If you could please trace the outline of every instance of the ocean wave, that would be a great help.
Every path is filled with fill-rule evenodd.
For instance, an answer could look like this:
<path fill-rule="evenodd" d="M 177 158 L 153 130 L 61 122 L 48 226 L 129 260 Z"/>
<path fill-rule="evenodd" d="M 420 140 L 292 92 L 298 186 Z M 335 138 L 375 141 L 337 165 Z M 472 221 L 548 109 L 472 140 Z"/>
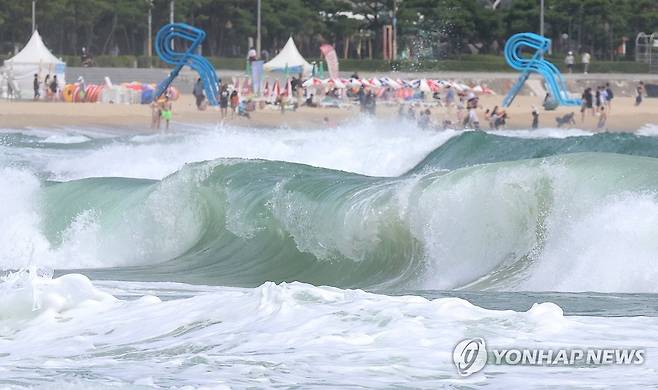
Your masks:
<path fill-rule="evenodd" d="M 320 386 L 349 387 L 356 383 L 369 388 L 402 387 L 409 383 L 422 388 L 461 386 L 467 381 L 470 387 L 526 387 L 540 376 L 542 386 L 608 386 L 616 384 L 633 387 L 650 387 L 655 380 L 656 359 L 649 359 L 642 365 L 592 366 L 574 376 L 575 367 L 520 367 L 505 365 L 484 367 L 483 374 L 464 379 L 458 376 L 452 357 L 453 347 L 464 338 L 483 337 L 490 348 L 637 348 L 638 339 L 649 357 L 658 351 L 658 343 L 645 335 L 658 329 L 658 320 L 653 317 L 614 318 L 566 316 L 558 305 L 549 302 L 537 303 L 522 311 L 485 309 L 458 298 L 442 298 L 431 300 L 416 296 L 390 296 L 297 283 L 265 283 L 253 289 L 206 286 L 189 298 L 160 299 L 158 285 L 150 284 L 147 294 L 127 299 L 116 299 L 83 275 L 68 274 L 55 279 L 23 272 L 0 282 L 0 333 L 0 368 L 3 380 L 17 387 L 42 387 L 45 382 L 53 388 L 98 388 L 99 381 L 109 387 L 156 387 L 197 386 L 206 384 L 245 387 L 281 386 L 318 387 L 318 374 L 322 377 Z M 130 288 L 130 283 L 116 283 L 118 289 Z"/>
<path fill-rule="evenodd" d="M 52 133 L 34 132 L 0 134 L 0 151 L 13 155 L 5 164 L 19 161 L 52 180 L 62 181 L 96 177 L 119 177 L 161 179 L 179 170 L 187 163 L 226 158 L 261 159 L 293 162 L 373 176 L 397 176 L 409 170 L 426 155 L 452 137 L 459 135 L 459 131 L 424 131 L 412 125 L 402 126 L 398 123 L 365 122 L 331 129 L 309 129 L 304 131 L 285 129 L 259 129 L 226 127 L 189 129 L 172 134 L 138 135 L 92 138 L 89 142 L 60 144 L 48 143 L 56 136 Z"/>
<path fill-rule="evenodd" d="M 12 235 L 12 229 L 2 229 L 0 255 L 1 268 L 18 268 L 28 265 L 45 265 L 59 269 L 87 268 L 86 273 L 102 279 L 174 281 L 254 287 L 266 281 L 298 281 L 342 287 L 385 288 L 531 290 L 645 292 L 657 292 L 658 273 L 649 266 L 656 248 L 658 212 L 658 159 L 599 153 L 577 153 L 537 159 L 477 165 L 451 170 L 421 171 L 396 178 L 377 178 L 297 164 L 257 160 L 224 159 L 190 165 L 160 181 L 119 178 L 102 178 L 42 184 L 24 172 L 4 173 L 2 177 L 15 177 L 11 192 L 0 190 L 0 214 L 16 222 L 21 234 Z"/>

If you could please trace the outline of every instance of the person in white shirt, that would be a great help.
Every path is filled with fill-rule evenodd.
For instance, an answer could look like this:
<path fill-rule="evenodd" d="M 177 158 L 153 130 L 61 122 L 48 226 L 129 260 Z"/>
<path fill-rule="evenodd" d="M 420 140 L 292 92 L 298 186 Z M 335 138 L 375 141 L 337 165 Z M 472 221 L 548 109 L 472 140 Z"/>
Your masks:
<path fill-rule="evenodd" d="M 600 95 L 601 105 L 602 106 L 607 106 L 608 102 L 608 93 L 605 87 L 601 87 Z"/>
<path fill-rule="evenodd" d="M 565 63 L 567 66 L 569 73 L 573 73 L 573 69 L 575 61 L 575 56 L 574 58 L 573 52 L 569 51 L 568 54 L 565 59 Z"/>
<path fill-rule="evenodd" d="M 248 60 L 251 62 L 257 60 L 257 53 L 255 49 L 256 48 L 251 47 L 248 52 Z"/>
<path fill-rule="evenodd" d="M 581 60 L 584 68 L 584 74 L 588 74 L 590 62 L 591 60 L 591 56 L 586 50 L 582 55 L 582 56 Z"/>

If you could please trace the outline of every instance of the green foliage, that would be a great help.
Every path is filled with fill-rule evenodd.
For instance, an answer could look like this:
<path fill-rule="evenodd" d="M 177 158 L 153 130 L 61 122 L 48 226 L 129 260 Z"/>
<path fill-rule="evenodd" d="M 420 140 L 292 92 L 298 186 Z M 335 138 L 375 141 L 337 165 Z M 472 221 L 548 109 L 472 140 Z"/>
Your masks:
<path fill-rule="evenodd" d="M 370 47 L 376 59 L 381 56 L 382 27 L 393 23 L 396 8 L 399 53 L 409 54 L 415 64 L 430 59 L 459 59 L 475 48 L 481 53 L 499 54 L 507 36 L 514 33 L 539 30 L 539 0 L 505 0 L 493 11 L 488 0 L 262 0 L 262 48 L 274 54 L 292 35 L 304 56 L 319 57 L 319 45 L 326 42 L 334 44 L 340 57 L 358 58 L 366 56 Z M 126 58 L 109 59 L 102 57 L 111 54 L 138 56 L 138 66 L 148 66 L 155 60 L 146 59 L 148 30 L 147 23 L 148 9 L 152 10 L 154 36 L 158 29 L 168 22 L 170 0 L 40 0 L 37 4 L 37 25 L 47 45 L 59 55 L 79 56 L 84 46 L 97 58 L 96 63 L 125 64 L 131 62 Z M 568 50 L 592 52 L 596 61 L 620 59 L 615 50 L 625 37 L 629 38 L 627 53 L 633 53 L 634 39 L 638 32 L 652 32 L 658 29 L 658 0 L 546 0 L 546 35 L 554 40 L 554 51 L 561 54 Z M 176 0 L 176 21 L 186 22 L 204 29 L 208 34 L 202 51 L 205 55 L 217 57 L 244 58 L 248 49 L 248 37 L 256 38 L 256 0 Z M 31 33 L 31 0 L 0 0 L 0 54 L 6 54 L 13 49 L 15 43 L 22 45 Z"/>

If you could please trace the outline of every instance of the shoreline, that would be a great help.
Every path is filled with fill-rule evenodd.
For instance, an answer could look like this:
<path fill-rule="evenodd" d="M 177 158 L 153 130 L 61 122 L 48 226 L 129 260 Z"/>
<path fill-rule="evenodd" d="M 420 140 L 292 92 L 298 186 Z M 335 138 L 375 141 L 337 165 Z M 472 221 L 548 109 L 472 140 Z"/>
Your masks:
<path fill-rule="evenodd" d="M 151 113 L 148 105 L 65 103 L 60 102 L 2 101 L 0 105 L 0 129 L 30 130 L 34 128 L 60 130 L 84 128 L 114 130 L 120 133 L 158 133 L 150 128 Z M 252 119 L 234 117 L 221 121 L 219 110 L 213 106 L 204 111 L 197 111 L 192 95 L 183 95 L 174 104 L 174 114 L 170 132 L 175 132 L 177 127 L 183 125 L 187 127 L 196 125 L 213 126 L 226 124 L 238 127 L 265 128 L 316 129 L 331 127 L 360 120 L 359 106 L 351 105 L 347 108 L 317 108 L 301 107 L 296 111 L 288 111 L 284 114 L 270 106 L 252 113 Z M 573 112 L 577 124 L 571 128 L 595 132 L 598 118 L 588 112 L 582 124 L 579 107 L 560 107 L 554 111 L 543 111 L 539 98 L 530 96 L 519 96 L 507 111 L 509 115 L 508 124 L 504 130 L 530 130 L 532 119 L 531 113 L 533 105 L 540 108 L 540 128 L 557 128 L 555 118 Z M 658 124 L 658 111 L 654 109 L 658 100 L 646 99 L 640 107 L 634 106 L 634 99 L 629 97 L 618 97 L 613 100 L 612 109 L 608 119 L 606 132 L 635 132 L 650 124 Z M 481 108 L 477 110 L 482 130 L 488 130 L 489 126 L 484 117 L 484 110 L 500 104 L 502 95 L 487 95 L 480 98 Z M 381 120 L 399 120 L 398 111 L 399 105 L 379 103 L 375 118 Z M 456 120 L 456 110 L 439 107 L 430 107 L 433 125 L 440 126 L 444 119 Z M 322 122 L 326 116 L 329 120 L 329 125 Z"/>

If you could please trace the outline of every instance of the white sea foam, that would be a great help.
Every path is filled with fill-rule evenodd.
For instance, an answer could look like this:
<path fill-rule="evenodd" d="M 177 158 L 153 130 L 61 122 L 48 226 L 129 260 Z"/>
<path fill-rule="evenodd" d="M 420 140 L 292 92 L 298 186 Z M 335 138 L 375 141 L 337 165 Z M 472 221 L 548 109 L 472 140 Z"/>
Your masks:
<path fill-rule="evenodd" d="M 658 318 L 612 318 L 564 317 L 560 308 L 552 303 L 537 304 L 526 312 L 485 310 L 459 298 L 427 299 L 415 296 L 394 297 L 326 287 L 315 287 L 299 283 L 275 285 L 269 282 L 255 289 L 208 287 L 191 297 L 163 301 L 152 294 L 130 300 L 118 300 L 94 286 L 82 275 L 67 275 L 54 280 L 27 278 L 19 287 L 15 281 L 0 284 L 0 290 L 12 298 L 3 302 L 0 323 L 0 371 L 3 379 L 26 385 L 41 384 L 45 380 L 74 387 L 92 387 L 99 380 L 108 385 L 200 386 L 261 387 L 267 386 L 340 387 L 355 385 L 374 388 L 388 388 L 412 384 L 419 387 L 466 386 L 527 387 L 541 377 L 541 386 L 588 386 L 621 384 L 631 387 L 654 383 L 652 372 L 658 368 L 655 359 L 650 359 L 642 366 L 575 368 L 488 366 L 481 373 L 467 379 L 460 379 L 452 362 L 452 350 L 457 342 L 467 337 L 485 337 L 488 345 L 502 347 L 636 347 L 639 339 L 650 357 L 658 351 L 658 342 L 644 336 L 658 330 Z M 112 283 L 115 291 L 131 295 L 131 283 Z M 137 291 L 147 286 L 153 294 L 158 294 L 159 285 L 139 283 Z M 36 295 L 41 306 L 35 309 Z"/>
<path fill-rule="evenodd" d="M 658 136 L 658 125 L 652 124 L 647 124 L 641 128 L 637 131 L 637 134 L 647 136 Z"/>
<path fill-rule="evenodd" d="M 63 144 L 74 144 L 87 142 L 92 138 L 82 135 L 70 135 L 66 134 L 62 135 L 58 134 L 56 135 L 51 135 L 47 137 L 43 140 L 44 143 Z"/>
<path fill-rule="evenodd" d="M 316 130 L 260 129 L 225 127 L 183 131 L 175 135 L 140 135 L 125 139 L 119 139 L 98 149 L 71 151 L 47 162 L 45 168 L 50 171 L 56 180 L 67 180 L 88 177 L 111 176 L 160 179 L 178 170 L 186 163 L 228 157 L 287 161 L 375 176 L 397 176 L 409 170 L 430 152 L 450 138 L 461 133 L 453 130 L 437 132 L 420 130 L 414 126 L 366 121 L 366 122 L 333 129 Z"/>

